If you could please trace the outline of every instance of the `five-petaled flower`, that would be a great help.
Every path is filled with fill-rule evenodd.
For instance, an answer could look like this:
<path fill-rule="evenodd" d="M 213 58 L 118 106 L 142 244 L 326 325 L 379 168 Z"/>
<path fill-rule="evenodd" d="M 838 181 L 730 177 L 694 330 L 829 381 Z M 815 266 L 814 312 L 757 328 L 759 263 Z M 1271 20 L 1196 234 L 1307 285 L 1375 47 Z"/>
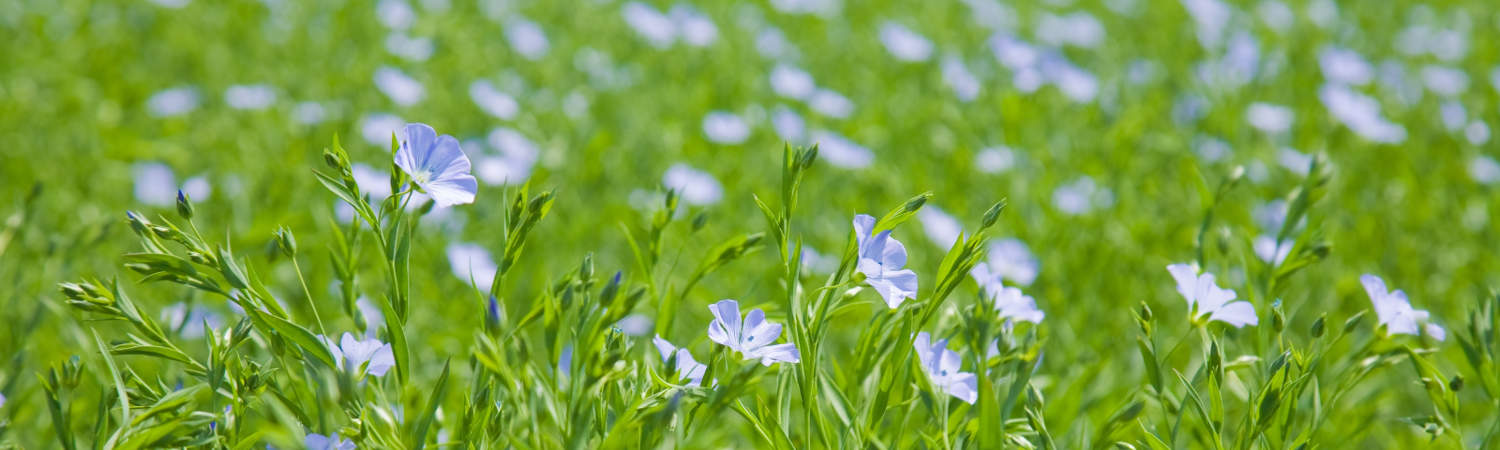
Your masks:
<path fill-rule="evenodd" d="M 753 309 L 741 320 L 738 302 L 727 298 L 709 306 L 710 312 L 715 318 L 708 327 L 708 335 L 711 340 L 740 353 L 745 360 L 760 359 L 763 365 L 768 366 L 780 362 L 796 363 L 800 361 L 799 350 L 791 343 L 771 345 L 781 335 L 782 325 L 766 322 L 764 313 L 760 308 Z"/>
<path fill-rule="evenodd" d="M 1258 323 L 1258 318 L 1252 304 L 1246 301 L 1234 301 L 1237 295 L 1233 290 L 1223 289 L 1216 285 L 1214 275 L 1210 273 L 1199 273 L 1195 267 L 1187 264 L 1171 264 L 1167 268 L 1177 283 L 1177 290 L 1189 304 L 1191 317 L 1196 321 L 1206 316 L 1208 320 L 1215 320 L 1227 323 L 1237 328 Z"/>
<path fill-rule="evenodd" d="M 1045 313 L 1040 310 L 1032 297 L 1024 294 L 1020 288 L 1004 286 L 1001 274 L 992 271 L 985 263 L 979 263 L 971 270 L 970 274 L 980 286 L 983 294 L 994 302 L 994 306 L 1001 318 L 1012 320 L 1040 323 L 1045 318 Z"/>
<path fill-rule="evenodd" d="M 372 376 L 380 377 L 387 373 L 395 364 L 391 346 L 376 339 L 358 340 L 351 334 L 345 331 L 337 345 L 332 339 L 325 336 L 319 336 L 332 352 L 339 369 L 344 370 L 361 371 Z"/>
<path fill-rule="evenodd" d="M 903 244 L 890 236 L 892 230 L 885 230 L 871 236 L 877 219 L 869 215 L 859 214 L 853 220 L 858 248 L 858 257 L 857 270 L 866 276 L 865 282 L 875 289 L 891 309 L 897 308 L 906 298 L 915 298 L 918 285 L 918 281 L 915 272 L 903 268 L 907 260 L 907 253 Z"/>
<path fill-rule="evenodd" d="M 1374 307 L 1379 325 L 1385 326 L 1388 335 L 1404 334 L 1419 335 L 1418 324 L 1428 320 L 1430 314 L 1424 310 L 1417 310 L 1412 307 L 1406 293 L 1401 290 L 1387 291 L 1387 287 L 1380 277 L 1370 274 L 1364 274 L 1360 279 Z M 1441 326 L 1429 323 L 1425 327 L 1427 334 L 1440 341 L 1445 340 L 1446 332 Z"/>
<path fill-rule="evenodd" d="M 915 336 L 914 345 L 921 366 L 934 387 L 972 405 L 977 399 L 977 379 L 973 373 L 961 372 L 961 359 L 957 353 L 946 348 L 947 339 L 940 339 L 933 342 L 928 332 L 920 332 Z"/>
<path fill-rule="evenodd" d="M 402 142 L 394 157 L 394 163 L 410 176 L 413 182 L 432 198 L 438 207 L 472 203 L 477 192 L 477 180 L 470 173 L 471 163 L 460 147 L 459 141 L 450 135 L 438 136 L 433 128 L 425 124 L 414 123 L 406 125 L 406 140 Z"/>
<path fill-rule="evenodd" d="M 699 386 L 705 374 L 707 366 L 696 361 L 688 350 L 684 348 L 677 348 L 670 342 L 657 335 L 653 339 L 654 344 L 657 348 L 664 362 L 669 361 L 674 354 L 676 355 L 676 370 L 679 381 L 686 381 L 685 385 L 693 387 Z"/>
<path fill-rule="evenodd" d="M 306 448 L 310 450 L 353 450 L 357 448 L 353 442 L 346 439 L 342 439 L 336 434 L 330 436 L 326 436 L 314 433 L 310 433 L 306 435 L 304 442 Z"/>

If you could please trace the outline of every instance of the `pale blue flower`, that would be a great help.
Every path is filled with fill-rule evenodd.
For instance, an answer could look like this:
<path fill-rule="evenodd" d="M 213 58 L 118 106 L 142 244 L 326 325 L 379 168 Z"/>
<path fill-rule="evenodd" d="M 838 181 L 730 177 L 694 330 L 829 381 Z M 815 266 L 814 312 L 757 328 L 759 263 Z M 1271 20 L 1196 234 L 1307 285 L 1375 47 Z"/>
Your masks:
<path fill-rule="evenodd" d="M 406 139 L 402 141 L 394 158 L 395 164 L 408 174 L 415 183 L 434 200 L 439 207 L 473 203 L 477 191 L 477 181 L 470 173 L 470 160 L 463 152 L 458 141 L 450 135 L 438 136 L 433 128 L 425 124 L 413 123 L 406 126 Z"/>
<path fill-rule="evenodd" d="M 903 268 L 907 260 L 907 253 L 903 244 L 890 236 L 891 230 L 884 230 L 877 234 L 872 234 L 876 219 L 870 215 L 859 214 L 853 221 L 858 247 L 858 270 L 866 276 L 866 282 L 877 291 L 891 309 L 898 307 L 906 298 L 915 298 L 918 286 L 917 276 L 913 271 Z"/>
<path fill-rule="evenodd" d="M 696 361 L 688 350 L 684 348 L 678 348 L 658 335 L 653 338 L 653 343 L 657 348 L 664 362 L 670 360 L 675 353 L 676 359 L 676 371 L 679 381 L 687 380 L 686 386 L 699 387 L 707 369 L 707 366 Z"/>
<path fill-rule="evenodd" d="M 1252 304 L 1246 301 L 1234 301 L 1237 295 L 1233 290 L 1223 289 L 1216 285 L 1214 275 L 1210 273 L 1199 274 L 1196 268 L 1187 264 L 1173 264 L 1166 267 L 1177 282 L 1177 290 L 1189 304 L 1190 310 L 1193 320 L 1199 320 L 1206 316 L 1208 320 L 1222 321 L 1238 328 L 1247 325 L 1257 325 L 1258 318 Z"/>
<path fill-rule="evenodd" d="M 330 436 L 326 436 L 314 433 L 309 433 L 305 438 L 304 444 L 308 450 L 352 450 L 356 449 L 356 445 L 351 441 L 345 439 L 341 439 L 337 434 Z"/>
<path fill-rule="evenodd" d="M 977 379 L 974 374 L 960 371 L 962 363 L 958 354 L 946 348 L 947 339 L 940 339 L 933 342 L 928 332 L 919 332 L 914 341 L 914 346 L 922 368 L 930 381 L 937 389 L 971 404 L 977 402 Z"/>
<path fill-rule="evenodd" d="M 387 373 L 395 364 L 394 358 L 391 346 L 377 339 L 357 340 L 351 333 L 345 332 L 337 344 L 330 338 L 320 335 L 319 337 L 332 353 L 339 369 L 345 369 L 380 377 Z"/>
<path fill-rule="evenodd" d="M 1372 274 L 1364 274 L 1360 279 L 1374 307 L 1379 325 L 1385 325 L 1388 335 L 1404 334 L 1419 335 L 1419 323 L 1428 321 L 1430 316 L 1427 311 L 1414 309 L 1411 305 L 1406 293 L 1399 289 L 1390 292 L 1381 278 Z M 1426 324 L 1427 334 L 1440 341 L 1446 337 L 1446 333 L 1440 325 Z"/>
<path fill-rule="evenodd" d="M 717 179 L 710 174 L 683 163 L 679 163 L 672 166 L 664 173 L 662 181 L 663 185 L 680 193 L 682 200 L 691 205 L 709 205 L 719 202 L 723 196 L 723 188 Z"/>
<path fill-rule="evenodd" d="M 741 320 L 738 302 L 727 298 L 709 306 L 710 311 L 715 318 L 708 327 L 708 336 L 714 342 L 725 346 L 740 353 L 745 360 L 760 359 L 763 365 L 768 366 L 780 362 L 796 363 L 800 361 L 799 351 L 793 343 L 771 344 L 781 335 L 782 325 L 766 322 L 764 313 L 760 308 L 753 309 Z"/>
<path fill-rule="evenodd" d="M 989 294 L 993 298 L 995 308 L 1002 319 L 1039 323 L 1044 319 L 1045 313 L 1040 310 L 1032 297 L 1023 293 L 1021 289 L 1013 287 L 1003 287 Z"/>

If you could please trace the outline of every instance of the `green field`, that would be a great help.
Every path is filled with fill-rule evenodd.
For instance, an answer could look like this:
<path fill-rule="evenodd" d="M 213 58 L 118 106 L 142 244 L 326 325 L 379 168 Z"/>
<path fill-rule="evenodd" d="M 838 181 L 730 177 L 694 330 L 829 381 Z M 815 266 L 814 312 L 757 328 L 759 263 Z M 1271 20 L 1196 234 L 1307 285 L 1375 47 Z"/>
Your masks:
<path fill-rule="evenodd" d="M 22 0 L 0 6 L 0 311 L 0 448 L 753 448 L 1487 448 L 1500 445 L 1500 255 L 1500 139 L 1500 9 L 1486 1 L 967 0 L 930 2 L 775 0 L 760 2 L 421 0 L 332 1 Z M 477 184 L 472 200 L 436 206 L 433 184 L 463 177 L 397 165 L 408 152 L 424 158 L 430 141 L 407 134 L 411 122 L 454 137 Z M 755 308 L 781 332 L 735 324 Z"/>

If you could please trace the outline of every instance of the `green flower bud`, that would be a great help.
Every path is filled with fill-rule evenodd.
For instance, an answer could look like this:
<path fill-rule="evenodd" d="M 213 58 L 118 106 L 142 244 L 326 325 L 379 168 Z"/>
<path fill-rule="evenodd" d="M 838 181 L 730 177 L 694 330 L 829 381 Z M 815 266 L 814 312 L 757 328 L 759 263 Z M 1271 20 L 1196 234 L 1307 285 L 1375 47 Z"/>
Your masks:
<path fill-rule="evenodd" d="M 187 195 L 183 191 L 179 190 L 177 193 L 176 202 L 176 208 L 179 216 L 186 220 L 191 220 L 194 214 L 194 210 L 191 202 Z"/>

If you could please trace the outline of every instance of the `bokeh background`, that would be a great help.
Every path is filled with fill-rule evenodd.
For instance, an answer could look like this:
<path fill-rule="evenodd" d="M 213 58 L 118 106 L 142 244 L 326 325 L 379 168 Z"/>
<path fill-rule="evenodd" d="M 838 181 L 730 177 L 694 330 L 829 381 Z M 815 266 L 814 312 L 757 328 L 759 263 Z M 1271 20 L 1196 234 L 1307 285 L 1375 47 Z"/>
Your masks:
<path fill-rule="evenodd" d="M 83 276 L 123 274 L 117 255 L 133 249 L 124 211 L 169 214 L 178 188 L 193 196 L 203 231 L 229 237 L 238 249 L 264 249 L 277 225 L 290 226 L 313 255 L 343 213 L 311 175 L 335 135 L 378 181 L 388 169 L 391 133 L 410 120 L 461 139 L 482 183 L 476 204 L 434 212 L 420 234 L 413 254 L 414 293 L 424 304 L 408 332 L 438 353 L 464 354 L 480 317 L 460 273 L 498 249 L 503 192 L 523 182 L 558 190 L 557 206 L 538 229 L 513 289 L 524 293 L 593 252 L 602 271 L 633 267 L 621 226 L 638 231 L 667 186 L 685 190 L 686 215 L 706 215 L 706 229 L 669 239 L 688 262 L 722 239 L 765 227 L 750 195 L 776 193 L 782 144 L 821 144 L 822 160 L 804 186 L 797 227 L 812 249 L 832 253 L 843 246 L 854 213 L 878 214 L 923 191 L 935 194 L 924 214 L 895 233 L 906 242 L 918 273 L 930 276 L 959 227 L 971 230 L 992 201 L 1008 199 L 995 254 L 1046 313 L 1042 387 L 1049 397 L 1047 417 L 1055 434 L 1076 433 L 1110 413 L 1111 397 L 1140 384 L 1129 310 L 1144 300 L 1167 318 L 1186 315 L 1164 265 L 1191 260 L 1207 200 L 1202 193 L 1243 169 L 1243 183 L 1226 198 L 1209 232 L 1210 267 L 1236 289 L 1246 284 L 1246 268 L 1273 255 L 1286 197 L 1301 181 L 1314 154 L 1324 153 L 1335 168 L 1326 195 L 1310 214 L 1333 248 L 1328 258 L 1294 278 L 1282 302 L 1296 328 L 1324 313 L 1346 316 L 1370 307 L 1356 278 L 1378 273 L 1441 323 L 1455 325 L 1497 283 L 1500 152 L 1492 135 L 1500 117 L 1500 8 L 1487 1 L 1385 2 L 1164 0 L 932 1 L 773 0 L 766 2 L 411 0 L 351 1 L 23 0 L 0 6 L 0 214 L 8 218 L 0 242 L 0 388 L 10 401 L 0 411 L 18 442 L 46 442 L 29 427 L 48 423 L 32 373 L 92 347 L 77 318 L 62 307 L 54 283 Z M 760 305 L 777 293 L 773 252 L 762 252 L 704 280 L 677 321 L 683 336 L 708 319 L 701 306 L 724 297 Z M 1424 393 L 1414 388 L 1361 408 L 1351 418 L 1412 416 Z M 184 302 L 208 314 L 230 314 L 228 308 L 148 285 L 136 297 L 158 307 Z M 1356 427 L 1370 443 L 1421 439 L 1413 427 Z M 283 295 L 299 295 L 290 266 L 265 263 Z M 327 286 L 333 275 L 319 256 L 306 264 L 313 286 Z"/>

